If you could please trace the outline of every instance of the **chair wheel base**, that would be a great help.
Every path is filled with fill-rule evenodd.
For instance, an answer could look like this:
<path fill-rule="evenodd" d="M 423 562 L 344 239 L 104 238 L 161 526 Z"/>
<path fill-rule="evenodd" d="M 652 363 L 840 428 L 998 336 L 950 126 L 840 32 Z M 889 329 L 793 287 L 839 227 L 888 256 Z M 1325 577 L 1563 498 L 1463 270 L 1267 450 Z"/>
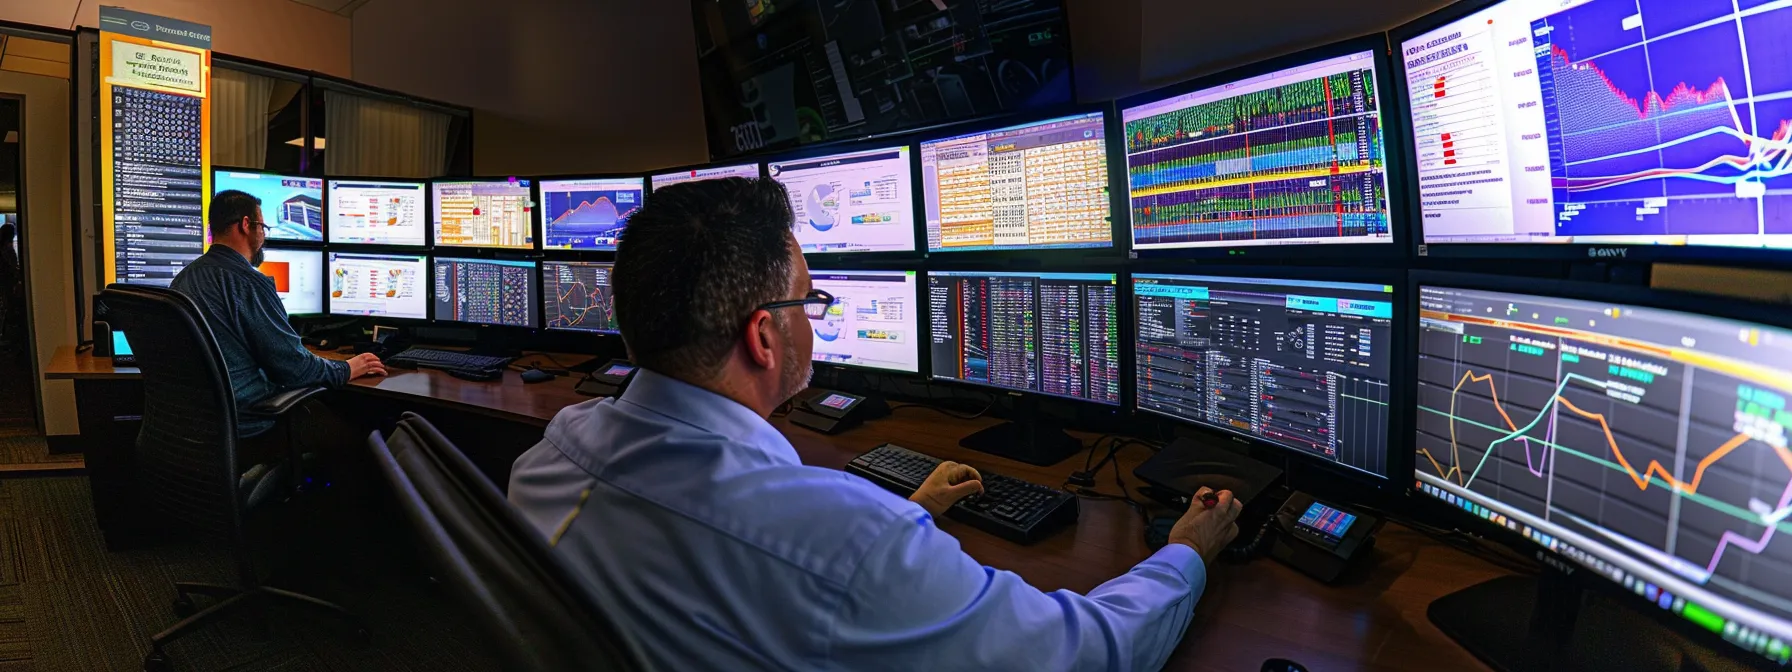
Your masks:
<path fill-rule="evenodd" d="M 145 657 L 142 668 L 143 672 L 173 672 L 173 667 L 165 653 L 159 650 L 153 650 Z"/>

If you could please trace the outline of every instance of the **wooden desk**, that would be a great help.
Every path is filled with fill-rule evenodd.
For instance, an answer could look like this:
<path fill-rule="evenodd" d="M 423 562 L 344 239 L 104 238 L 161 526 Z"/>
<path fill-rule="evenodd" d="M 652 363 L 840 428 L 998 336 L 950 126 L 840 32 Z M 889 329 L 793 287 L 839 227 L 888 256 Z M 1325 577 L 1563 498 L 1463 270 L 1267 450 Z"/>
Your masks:
<path fill-rule="evenodd" d="M 1268 559 L 1242 565 L 1214 564 L 1208 584 L 1184 641 L 1166 668 L 1174 670 L 1255 670 L 1266 657 L 1288 657 L 1317 670 L 1359 669 L 1454 670 L 1486 668 L 1429 624 L 1424 611 L 1434 598 L 1506 573 L 1501 569 L 1402 527 L 1390 524 L 1381 531 L 1371 562 L 1336 585 L 1326 586 Z M 940 526 L 959 539 L 965 551 L 984 564 L 1013 571 L 1041 589 L 1086 592 L 1149 556 L 1141 520 L 1122 502 L 1083 500 L 1080 522 L 1033 546 L 1019 546 L 947 519 Z M 532 443 L 559 408 L 589 399 L 573 392 L 572 378 L 526 386 L 511 372 L 500 382 L 472 382 L 431 371 L 397 371 L 389 378 L 354 381 L 345 393 L 416 404 L 418 411 L 435 422 L 445 409 L 507 423 L 508 431 Z M 806 464 L 841 469 L 851 458 L 885 441 L 1040 483 L 1056 485 L 1082 464 L 1080 455 L 1048 468 L 1032 466 L 957 447 L 958 438 L 996 422 L 992 419 L 961 420 L 921 408 L 904 407 L 890 417 L 837 436 L 822 436 L 774 418 Z M 93 357 L 59 351 L 48 374 L 78 380 L 118 380 L 136 377 Z M 1131 470 L 1146 457 L 1144 448 L 1131 447 L 1119 456 L 1120 469 L 1131 484 Z M 1113 492 L 1111 474 L 1105 472 L 1099 490 Z M 480 456 L 505 463 L 514 455 Z"/>

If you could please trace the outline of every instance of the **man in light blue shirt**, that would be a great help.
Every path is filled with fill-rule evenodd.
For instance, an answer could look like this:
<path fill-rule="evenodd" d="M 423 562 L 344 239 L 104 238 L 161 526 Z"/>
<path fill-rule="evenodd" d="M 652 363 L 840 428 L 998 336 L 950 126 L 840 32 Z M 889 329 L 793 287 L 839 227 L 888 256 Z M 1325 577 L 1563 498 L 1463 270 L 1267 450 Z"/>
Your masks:
<path fill-rule="evenodd" d="M 1238 505 L 1226 491 L 1212 510 L 1196 502 L 1170 533 L 1170 543 L 1127 573 L 1087 593 L 1041 592 L 1013 573 L 980 566 L 932 522 L 954 502 L 982 489 L 974 468 L 947 462 L 907 501 L 843 471 L 803 466 L 791 445 L 765 418 L 808 383 L 813 336 L 805 315 L 821 317 L 829 299 L 812 291 L 809 274 L 791 230 L 792 216 L 785 188 L 770 180 L 729 179 L 680 184 L 657 193 L 624 230 L 612 276 L 617 317 L 625 342 L 641 370 L 621 398 L 589 401 L 560 411 L 541 442 L 514 462 L 508 497 L 541 532 L 658 670 L 865 669 L 1143 670 L 1160 668 L 1180 639 L 1206 580 L 1203 558 L 1235 537 Z"/>

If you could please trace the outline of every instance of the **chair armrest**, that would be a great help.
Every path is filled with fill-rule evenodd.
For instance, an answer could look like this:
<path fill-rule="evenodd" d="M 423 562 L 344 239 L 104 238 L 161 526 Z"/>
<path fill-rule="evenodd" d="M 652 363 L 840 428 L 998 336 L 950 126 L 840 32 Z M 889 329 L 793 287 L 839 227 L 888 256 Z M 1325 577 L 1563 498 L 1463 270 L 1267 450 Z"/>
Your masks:
<path fill-rule="evenodd" d="M 303 402 L 329 389 L 323 386 L 313 386 L 286 390 L 267 396 L 244 410 L 244 414 L 271 418 L 283 415 Z"/>

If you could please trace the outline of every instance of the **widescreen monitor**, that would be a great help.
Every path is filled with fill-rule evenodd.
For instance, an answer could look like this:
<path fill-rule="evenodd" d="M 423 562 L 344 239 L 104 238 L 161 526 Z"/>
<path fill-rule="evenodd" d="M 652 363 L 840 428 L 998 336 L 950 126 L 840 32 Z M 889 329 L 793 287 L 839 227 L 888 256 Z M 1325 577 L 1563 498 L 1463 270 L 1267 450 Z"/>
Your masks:
<path fill-rule="evenodd" d="M 817 362 L 914 374 L 919 373 L 921 340 L 917 275 L 916 271 L 838 271 L 810 270 L 813 286 L 835 296 L 836 302 L 828 308 L 823 319 L 809 321 L 814 334 L 813 360 Z"/>
<path fill-rule="evenodd" d="M 711 166 L 651 175 L 651 186 L 654 191 L 680 183 L 730 177 L 738 177 L 752 179 L 760 177 L 760 165 L 752 163 L 734 165 Z"/>
<path fill-rule="evenodd" d="M 645 194 L 643 177 L 611 177 L 576 179 L 542 179 L 539 184 L 541 202 L 535 210 L 540 217 L 544 249 L 614 250 L 628 219 L 642 207 Z"/>
<path fill-rule="evenodd" d="M 549 330 L 578 331 L 605 334 L 619 334 L 611 280 L 613 264 L 605 262 L 563 261 L 542 261 L 542 286 L 543 326 Z"/>
<path fill-rule="evenodd" d="M 909 147 L 899 146 L 767 163 L 768 175 L 787 188 L 795 216 L 797 240 L 805 253 L 910 252 L 916 249 Z"/>
<path fill-rule="evenodd" d="M 427 245 L 425 212 L 427 196 L 426 183 L 419 181 L 325 179 L 329 243 L 344 243 L 413 246 Z"/>
<path fill-rule="evenodd" d="M 1580 573 L 1608 579 L 1639 595 L 1691 630 L 1704 629 L 1783 666 L 1792 654 L 1792 481 L 1792 458 L 1786 429 L 1792 425 L 1792 329 L 1659 307 L 1659 295 L 1636 299 L 1647 304 L 1563 297 L 1561 284 L 1523 286 L 1534 294 L 1507 290 L 1507 279 L 1449 277 L 1448 283 L 1422 280 L 1418 290 L 1420 316 L 1417 369 L 1415 465 L 1418 489 L 1582 565 Z"/>
<path fill-rule="evenodd" d="M 1410 110 L 1421 222 L 1427 244 L 1653 244 L 1792 249 L 1792 194 L 1785 161 L 1788 129 L 1792 127 L 1792 67 L 1777 48 L 1792 32 L 1792 8 L 1758 2 L 1635 3 L 1628 0 L 1506 0 L 1440 25 L 1432 19 L 1397 36 Z M 1478 248 L 1449 245 L 1451 254 Z"/>
<path fill-rule="evenodd" d="M 1114 405 L 1120 404 L 1121 376 L 1117 278 L 1116 274 L 929 271 L 929 296 L 931 373 L 934 378 Z"/>
<path fill-rule="evenodd" d="M 1133 274 L 1136 328 L 1136 402 L 1139 410 L 1237 434 L 1383 478 L 1388 476 L 1389 447 L 1394 318 L 1394 289 L 1391 285 L 1231 276 Z"/>
<path fill-rule="evenodd" d="M 316 249 L 291 249 L 266 247 L 263 251 L 264 259 L 257 269 L 274 280 L 276 291 L 288 316 L 317 315 L 324 313 L 324 251 Z"/>
<path fill-rule="evenodd" d="M 213 175 L 213 195 L 228 190 L 242 191 L 260 200 L 263 219 L 268 228 L 267 237 L 271 240 L 314 242 L 324 242 L 323 179 L 263 172 L 216 170 Z"/>
<path fill-rule="evenodd" d="M 429 299 L 428 258 L 421 255 L 328 252 L 329 314 L 412 319 L 428 318 Z"/>
<path fill-rule="evenodd" d="M 531 213 L 532 199 L 530 180 L 511 178 L 487 180 L 440 180 L 431 182 L 432 198 L 431 210 L 436 245 L 512 249 L 532 249 L 535 244 L 534 224 Z"/>
<path fill-rule="evenodd" d="M 1113 246 L 1104 113 L 1093 112 L 926 141 L 920 144 L 927 243 L 930 252 L 1072 248 L 1105 248 Z"/>
<path fill-rule="evenodd" d="M 536 326 L 537 264 L 533 261 L 523 261 L 438 257 L 433 262 L 433 316 L 439 321 L 532 328 Z"/>
<path fill-rule="evenodd" d="M 1383 131 L 1380 60 L 1373 50 L 1364 49 L 1165 97 L 1150 97 L 1122 109 L 1132 244 L 1136 250 L 1320 244 L 1393 243 Z"/>

